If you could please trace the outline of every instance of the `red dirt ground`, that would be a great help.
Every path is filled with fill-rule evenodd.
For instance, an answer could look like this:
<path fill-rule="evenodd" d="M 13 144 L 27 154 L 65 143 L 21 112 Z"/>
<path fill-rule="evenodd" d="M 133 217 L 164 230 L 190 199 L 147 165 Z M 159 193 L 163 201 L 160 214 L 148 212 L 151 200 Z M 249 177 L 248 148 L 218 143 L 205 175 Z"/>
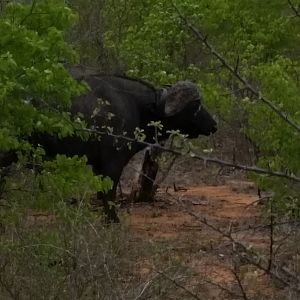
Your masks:
<path fill-rule="evenodd" d="M 189 212 L 196 214 L 201 218 L 205 217 L 208 222 L 225 231 L 231 227 L 232 232 L 241 230 L 233 236 L 238 240 L 243 242 L 256 249 L 266 249 L 268 245 L 268 232 L 243 230 L 259 224 L 262 220 L 261 213 L 257 205 L 257 191 L 253 183 L 245 181 L 231 180 L 224 185 L 214 186 L 202 186 L 190 187 L 185 191 L 176 192 L 172 191 L 159 190 L 157 196 L 158 201 L 153 204 L 133 204 L 128 217 L 131 230 L 137 238 L 146 239 L 154 241 L 165 241 L 172 248 L 174 256 L 180 257 L 188 267 L 192 269 L 195 275 L 193 285 L 206 283 L 209 299 L 235 299 L 234 295 L 228 298 L 217 285 L 221 285 L 229 289 L 233 289 L 237 294 L 241 293 L 238 288 L 232 288 L 237 283 L 232 272 L 235 258 L 229 255 L 231 243 L 194 217 Z M 239 261 L 238 265 L 241 281 L 245 284 L 245 288 L 251 294 L 255 293 L 258 299 L 272 299 L 272 293 L 269 280 L 258 270 L 249 265 Z M 151 266 L 142 266 L 140 272 L 145 276 L 151 272 Z"/>

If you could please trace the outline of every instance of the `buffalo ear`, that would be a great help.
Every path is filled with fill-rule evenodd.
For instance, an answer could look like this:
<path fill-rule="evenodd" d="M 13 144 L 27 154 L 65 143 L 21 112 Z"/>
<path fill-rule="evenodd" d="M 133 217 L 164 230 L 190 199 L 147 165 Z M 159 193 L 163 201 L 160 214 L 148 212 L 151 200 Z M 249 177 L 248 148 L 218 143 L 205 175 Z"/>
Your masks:
<path fill-rule="evenodd" d="M 189 81 L 179 81 L 167 89 L 163 89 L 161 95 L 161 100 L 164 104 L 164 113 L 166 117 L 172 116 L 183 110 L 187 104 L 191 102 L 196 100 L 200 100 L 200 95 L 198 90 L 197 85 Z"/>

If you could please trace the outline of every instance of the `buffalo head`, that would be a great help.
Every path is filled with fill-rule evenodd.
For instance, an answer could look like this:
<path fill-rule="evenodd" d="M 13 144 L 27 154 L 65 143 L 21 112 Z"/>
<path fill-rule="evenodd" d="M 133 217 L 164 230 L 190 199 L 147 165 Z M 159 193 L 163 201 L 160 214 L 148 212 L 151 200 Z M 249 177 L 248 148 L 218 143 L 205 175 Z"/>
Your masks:
<path fill-rule="evenodd" d="M 199 137 L 197 135 L 210 135 L 217 131 L 217 123 L 204 107 L 201 101 L 201 95 L 196 84 L 188 81 L 180 81 L 170 87 L 162 90 L 159 104 L 164 110 L 165 120 L 168 128 L 179 129 L 182 133 L 187 134 L 191 138 Z"/>

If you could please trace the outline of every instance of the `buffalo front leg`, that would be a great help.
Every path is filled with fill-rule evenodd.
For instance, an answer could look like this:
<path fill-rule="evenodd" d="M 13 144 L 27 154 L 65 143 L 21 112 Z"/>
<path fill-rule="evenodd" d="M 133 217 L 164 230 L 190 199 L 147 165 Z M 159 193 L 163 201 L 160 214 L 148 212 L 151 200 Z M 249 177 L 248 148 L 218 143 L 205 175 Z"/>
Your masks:
<path fill-rule="evenodd" d="M 107 223 L 111 223 L 111 222 L 115 223 L 119 223 L 120 221 L 117 212 L 115 203 L 116 193 L 116 186 L 117 186 L 114 182 L 113 189 L 107 193 L 98 192 L 97 195 L 98 200 L 102 200 L 104 209 L 105 216 L 105 220 Z"/>

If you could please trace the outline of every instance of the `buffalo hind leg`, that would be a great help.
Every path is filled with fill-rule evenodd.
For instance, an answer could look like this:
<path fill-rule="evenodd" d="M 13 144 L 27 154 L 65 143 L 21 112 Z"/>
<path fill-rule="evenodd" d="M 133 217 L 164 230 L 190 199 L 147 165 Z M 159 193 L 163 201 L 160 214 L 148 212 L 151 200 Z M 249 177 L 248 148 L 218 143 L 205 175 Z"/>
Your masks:
<path fill-rule="evenodd" d="M 99 167 L 99 168 L 94 165 L 93 166 L 93 170 L 96 175 L 102 175 L 110 177 L 113 181 L 113 185 L 112 190 L 108 191 L 107 193 L 99 192 L 97 193 L 98 205 L 102 202 L 103 204 L 104 209 L 105 219 L 107 223 L 119 223 L 120 221 L 117 212 L 115 204 L 117 186 L 121 173 L 122 170 L 119 170 L 115 168 L 112 167 L 114 166 L 109 166 L 108 170 L 104 170 L 103 168 Z"/>

